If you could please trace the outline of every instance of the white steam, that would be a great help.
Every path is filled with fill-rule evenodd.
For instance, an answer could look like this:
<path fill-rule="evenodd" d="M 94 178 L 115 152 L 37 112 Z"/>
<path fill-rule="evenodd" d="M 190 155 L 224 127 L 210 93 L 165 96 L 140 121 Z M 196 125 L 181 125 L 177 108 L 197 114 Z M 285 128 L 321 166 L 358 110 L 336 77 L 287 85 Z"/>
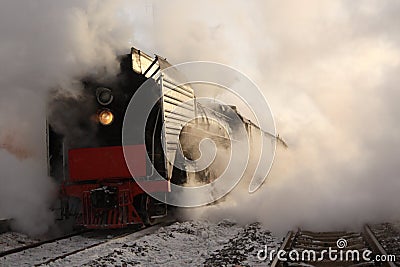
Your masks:
<path fill-rule="evenodd" d="M 208 209 L 204 212 L 251 220 L 261 220 L 267 226 L 277 231 L 299 226 L 319 228 L 339 228 L 358 225 L 364 222 L 395 219 L 400 217 L 399 173 L 400 143 L 399 134 L 400 106 L 397 102 L 400 98 L 399 81 L 400 36 L 399 21 L 400 4 L 396 1 L 314 1 L 203 1 L 190 4 L 182 1 L 154 2 L 150 13 L 155 15 L 145 26 L 142 38 L 150 43 L 146 47 L 168 57 L 174 63 L 192 60 L 213 60 L 238 68 L 255 80 L 269 101 L 276 120 L 277 130 L 288 142 L 289 150 L 278 149 L 276 159 L 269 178 L 261 190 L 250 196 L 247 192 L 235 192 L 229 196 L 225 204 Z"/>
<path fill-rule="evenodd" d="M 279 150 L 270 176 L 261 190 L 250 196 L 246 193 L 234 192 L 229 198 L 236 206 L 222 205 L 207 211 L 252 220 L 260 220 L 272 229 L 281 230 L 296 226 L 326 226 L 342 227 L 368 221 L 399 218 L 400 166 L 398 162 L 400 152 L 399 133 L 400 106 L 397 102 L 400 97 L 399 82 L 400 35 L 399 20 L 400 4 L 396 1 L 309 1 L 145 1 L 32 1 L 28 2 L 2 1 L 0 11 L 0 56 L 2 64 L 0 75 L 0 144 L 7 143 L 0 151 L 0 217 L 13 216 L 26 220 L 38 220 L 30 225 L 37 225 L 46 220 L 46 203 L 54 188 L 50 179 L 45 177 L 44 134 L 45 102 L 48 89 L 61 84 L 65 89 L 76 78 L 87 72 L 96 72 L 101 65 L 115 67 L 114 55 L 118 52 L 127 52 L 130 45 L 165 56 L 173 63 L 195 60 L 211 60 L 230 65 L 244 72 L 259 85 L 269 102 L 274 113 L 278 131 L 289 144 L 289 150 Z M 44 215 L 32 218 L 28 210 L 40 214 Z M 16 155 L 15 151 L 23 151 L 23 157 Z"/>
<path fill-rule="evenodd" d="M 0 59 L 1 63 L 0 84 L 0 217 L 17 219 L 15 227 L 32 234 L 45 233 L 52 221 L 52 215 L 48 209 L 57 193 L 57 187 L 52 178 L 47 177 L 46 156 L 46 103 L 49 90 L 61 87 L 71 91 L 79 90 L 74 85 L 76 80 L 88 73 L 94 74 L 98 71 L 115 72 L 117 65 L 115 55 L 122 52 L 127 53 L 134 29 L 121 8 L 122 1 L 33 1 L 23 2 L 10 0 L 0 2 Z"/>

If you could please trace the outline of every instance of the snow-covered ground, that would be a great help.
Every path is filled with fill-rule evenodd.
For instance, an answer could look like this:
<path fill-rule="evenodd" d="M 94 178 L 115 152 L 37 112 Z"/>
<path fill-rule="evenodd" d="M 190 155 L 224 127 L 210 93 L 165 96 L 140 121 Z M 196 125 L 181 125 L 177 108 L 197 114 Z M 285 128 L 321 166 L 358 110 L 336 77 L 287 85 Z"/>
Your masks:
<path fill-rule="evenodd" d="M 229 220 L 225 220 L 215 223 L 204 220 L 177 222 L 165 227 L 157 226 L 146 229 L 121 237 L 114 238 L 111 234 L 100 237 L 94 234 L 77 236 L 51 243 L 26 251 L 0 258 L 0 266 L 122 266 L 249 266 L 270 266 L 268 261 L 261 262 L 257 257 L 257 252 L 267 245 L 269 249 L 278 249 L 282 240 L 274 236 L 267 230 L 257 223 L 241 225 Z M 398 236 L 400 224 L 378 224 L 373 226 L 374 232 L 380 233 L 379 238 L 385 247 L 391 241 L 399 242 Z M 35 241 L 21 234 L 13 233 L 0 234 L 0 243 L 1 251 L 28 244 Z M 79 251 L 83 247 L 92 246 L 96 246 Z M 56 257 L 61 257 L 57 260 L 50 261 Z M 39 265 L 44 262 L 51 262 L 47 264 Z M 66 257 L 66 253 L 72 254 Z M 389 233 L 388 229 L 394 232 Z"/>
<path fill-rule="evenodd" d="M 393 223 L 385 223 L 370 225 L 370 227 L 373 232 L 377 238 L 379 242 L 388 254 L 395 255 L 396 255 L 396 263 L 399 267 L 400 265 L 400 222 L 397 222 Z"/>
<path fill-rule="evenodd" d="M 80 236 L 75 236 L 57 241 L 56 242 L 44 244 L 40 246 L 23 251 L 13 254 L 5 256 L 0 258 L 0 266 L 31 266 L 39 264 L 55 257 L 61 256 L 67 253 L 70 253 L 78 249 L 100 243 L 104 242 L 108 239 L 99 239 L 98 237 L 92 238 L 86 235 L 82 235 Z M 27 238 L 26 242 L 22 243 L 18 246 L 15 246 L 15 243 L 8 244 L 9 248 L 14 247 L 18 247 L 34 243 L 34 241 Z M 11 235 L 14 236 L 15 234 Z"/>
<path fill-rule="evenodd" d="M 1 252 L 13 249 L 19 247 L 32 244 L 37 242 L 39 240 L 37 240 L 26 235 L 21 233 L 13 232 L 6 232 L 8 233 L 4 233 L 0 234 L 0 252 Z"/>
<path fill-rule="evenodd" d="M 198 222 L 190 221 L 188 222 L 176 223 L 170 226 L 160 229 L 155 233 L 144 237 L 137 240 L 127 237 L 107 245 L 106 254 L 104 248 L 96 248 L 92 251 L 87 251 L 81 255 L 75 255 L 66 261 L 61 262 L 56 266 L 60 266 L 71 263 L 75 264 L 81 260 L 86 259 L 82 266 L 131 266 L 135 265 L 148 266 L 228 266 L 234 265 L 251 266 L 262 265 L 266 266 L 267 262 L 262 263 L 257 258 L 257 252 L 266 245 L 272 248 L 278 248 L 281 242 L 275 238 L 267 231 L 261 228 L 259 224 L 252 224 L 244 226 L 240 226 L 235 224 L 230 221 L 225 221 L 215 224 L 204 221 Z"/>
<path fill-rule="evenodd" d="M 260 262 L 257 258 L 257 252 L 266 245 L 271 248 L 278 248 L 281 242 L 258 224 L 239 225 L 229 220 L 224 220 L 218 223 L 213 223 L 206 221 L 194 221 L 178 222 L 168 226 L 159 228 L 155 231 L 141 231 L 122 237 L 109 240 L 102 244 L 52 262 L 46 266 L 233 266 L 237 265 L 246 266 L 267 266 L 268 262 Z M 36 249 L 36 254 L 27 257 L 31 259 L 31 265 L 36 265 L 41 258 L 49 257 L 49 254 L 57 255 L 56 248 L 42 247 L 41 251 Z M 14 255 L 6 260 L 0 258 L 0 266 L 7 266 L 11 263 L 21 266 L 18 256 Z M 68 249 L 76 242 L 69 242 Z M 82 238 L 81 242 L 91 242 Z"/>

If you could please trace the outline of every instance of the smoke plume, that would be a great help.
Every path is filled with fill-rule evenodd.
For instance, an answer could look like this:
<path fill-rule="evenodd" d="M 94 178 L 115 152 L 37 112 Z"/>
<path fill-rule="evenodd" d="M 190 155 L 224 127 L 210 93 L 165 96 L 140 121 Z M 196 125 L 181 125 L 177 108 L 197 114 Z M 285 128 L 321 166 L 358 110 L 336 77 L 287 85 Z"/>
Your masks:
<path fill-rule="evenodd" d="M 2 66 L 0 77 L 0 139 L 0 217 L 18 217 L 20 222 L 30 221 L 31 231 L 48 220 L 47 204 L 55 188 L 45 171 L 45 103 L 48 90 L 57 86 L 76 92 L 75 81 L 88 72 L 115 71 L 115 55 L 128 50 L 133 45 L 147 52 L 166 56 L 172 64 L 193 60 L 210 60 L 230 65 L 242 71 L 258 84 L 271 105 L 278 131 L 288 143 L 289 150 L 278 149 L 272 172 L 261 190 L 252 195 L 239 190 L 230 195 L 224 203 L 206 210 L 206 214 L 218 214 L 261 221 L 273 230 L 280 231 L 294 226 L 315 227 L 346 227 L 368 221 L 379 221 L 399 218 L 399 133 L 399 76 L 400 40 L 399 19 L 400 4 L 396 1 L 310 1 L 199 1 L 195 2 L 177 1 L 41 1 L 30 2 L 2 1 L 0 12 L 0 55 Z"/>
<path fill-rule="evenodd" d="M 120 1 L 70 1 L 62 2 L 48 1 L 22 2 L 9 0 L 0 2 L 0 59 L 2 63 L 0 78 L 0 206 L 0 217 L 15 219 L 15 228 L 33 234 L 39 234 L 45 232 L 51 224 L 53 219 L 49 209 L 57 193 L 56 183 L 47 175 L 46 148 L 46 108 L 49 91 L 60 88 L 78 96 L 81 89 L 77 80 L 87 74 L 94 75 L 99 72 L 104 73 L 115 73 L 118 66 L 115 55 L 128 52 L 134 28 L 125 14 Z M 68 109 L 63 112 L 68 115 Z"/>
<path fill-rule="evenodd" d="M 143 25 L 140 34 L 143 46 L 166 57 L 173 63 L 195 60 L 211 60 L 230 65 L 244 72 L 257 83 L 268 99 L 275 117 L 277 131 L 288 141 L 289 149 L 278 149 L 272 172 L 261 190 L 252 195 L 238 190 L 229 196 L 223 204 L 205 210 L 205 215 L 230 216 L 245 220 L 259 220 L 276 232 L 298 226 L 311 227 L 315 229 L 356 227 L 365 222 L 391 220 L 400 218 L 400 198 L 398 192 L 400 188 L 398 159 L 400 155 L 399 130 L 400 108 L 398 100 L 400 42 L 399 18 L 400 4 L 395 1 L 373 2 L 317 1 L 253 1 L 249 2 L 229 1 L 204 1 L 188 4 L 181 1 L 156 2 L 143 8 L 149 15 L 146 20 L 141 17 Z"/>

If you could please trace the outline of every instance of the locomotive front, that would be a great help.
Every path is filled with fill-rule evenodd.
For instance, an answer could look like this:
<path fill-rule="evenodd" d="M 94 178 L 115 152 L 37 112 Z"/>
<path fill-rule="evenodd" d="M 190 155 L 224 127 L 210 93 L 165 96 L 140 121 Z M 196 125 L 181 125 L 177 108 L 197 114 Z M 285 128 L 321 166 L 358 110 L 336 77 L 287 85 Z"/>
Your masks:
<path fill-rule="evenodd" d="M 89 228 L 120 228 L 135 224 L 153 224 L 157 218 L 167 216 L 167 206 L 147 195 L 141 188 L 145 187 L 147 191 L 163 195 L 168 192 L 172 173 L 163 153 L 161 141 L 166 138 L 160 138 L 165 132 L 165 109 L 167 98 L 154 78 L 161 68 L 170 66 L 165 60 L 157 56 L 153 58 L 132 47 L 131 53 L 120 57 L 120 72 L 113 78 L 87 77 L 81 80 L 82 93 L 77 96 L 59 90 L 52 94 L 49 107 L 48 124 L 48 156 L 49 174 L 60 183 L 61 192 L 57 209 L 60 219 L 75 218 L 76 224 Z M 159 99 L 153 108 L 147 121 L 144 141 L 139 138 L 133 138 L 130 144 L 122 144 L 122 130 L 124 115 L 130 100 L 141 85 L 149 79 L 154 85 L 148 93 L 150 104 L 155 98 Z M 124 156 L 124 149 L 128 150 L 133 164 L 133 170 L 128 169 Z M 152 167 L 165 179 L 152 178 Z M 140 187 L 133 178 L 142 180 Z"/>

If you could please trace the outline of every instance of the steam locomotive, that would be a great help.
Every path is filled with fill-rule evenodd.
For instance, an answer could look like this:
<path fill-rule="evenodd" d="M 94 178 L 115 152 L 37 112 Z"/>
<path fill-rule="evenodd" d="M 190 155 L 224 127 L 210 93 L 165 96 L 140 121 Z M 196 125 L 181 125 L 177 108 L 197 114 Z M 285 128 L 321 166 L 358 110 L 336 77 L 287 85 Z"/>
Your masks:
<path fill-rule="evenodd" d="M 180 142 L 190 144 L 186 141 L 194 138 L 190 134 L 195 128 L 203 127 L 202 135 L 213 138 L 229 148 L 227 133 L 219 127 L 213 127 L 204 108 L 199 110 L 193 89 L 189 86 L 178 86 L 166 78 L 161 84 L 159 76 L 160 71 L 171 66 L 165 59 L 159 56 L 152 57 L 133 47 L 131 53 L 119 57 L 120 71 L 115 77 L 87 76 L 79 81 L 79 86 L 83 87 L 80 94 L 57 89 L 50 95 L 47 132 L 49 175 L 60 183 L 60 193 L 57 209 L 59 219 L 74 218 L 77 225 L 87 228 L 123 228 L 132 225 L 150 225 L 167 215 L 168 205 L 149 196 L 148 191 L 158 195 L 160 200 L 170 192 L 170 183 L 185 184 L 192 173 L 174 167 L 174 163 L 167 159 L 162 147 L 175 155 L 179 144 L 170 144 L 171 137 L 179 135 Z M 129 102 L 142 84 L 147 81 L 153 84 L 148 93 L 150 103 L 154 98 L 158 99 L 152 109 L 146 123 L 144 143 L 139 138 L 128 144 L 134 163 L 133 171 L 129 169 L 124 158 L 122 134 L 123 121 Z M 204 112 L 202 117 L 186 128 L 191 130 L 179 132 L 174 125 L 180 123 L 181 118 L 170 111 L 176 106 L 183 103 L 192 103 L 188 110 L 194 113 Z M 204 182 L 209 182 L 215 174 L 210 167 L 194 175 Z M 186 157 L 197 158 L 197 153 L 188 145 L 180 144 Z M 248 128 L 258 128 L 241 117 Z M 220 113 L 225 117 L 224 106 L 220 105 Z M 133 177 L 144 180 L 139 186 Z M 154 170 L 160 175 L 155 177 Z"/>

